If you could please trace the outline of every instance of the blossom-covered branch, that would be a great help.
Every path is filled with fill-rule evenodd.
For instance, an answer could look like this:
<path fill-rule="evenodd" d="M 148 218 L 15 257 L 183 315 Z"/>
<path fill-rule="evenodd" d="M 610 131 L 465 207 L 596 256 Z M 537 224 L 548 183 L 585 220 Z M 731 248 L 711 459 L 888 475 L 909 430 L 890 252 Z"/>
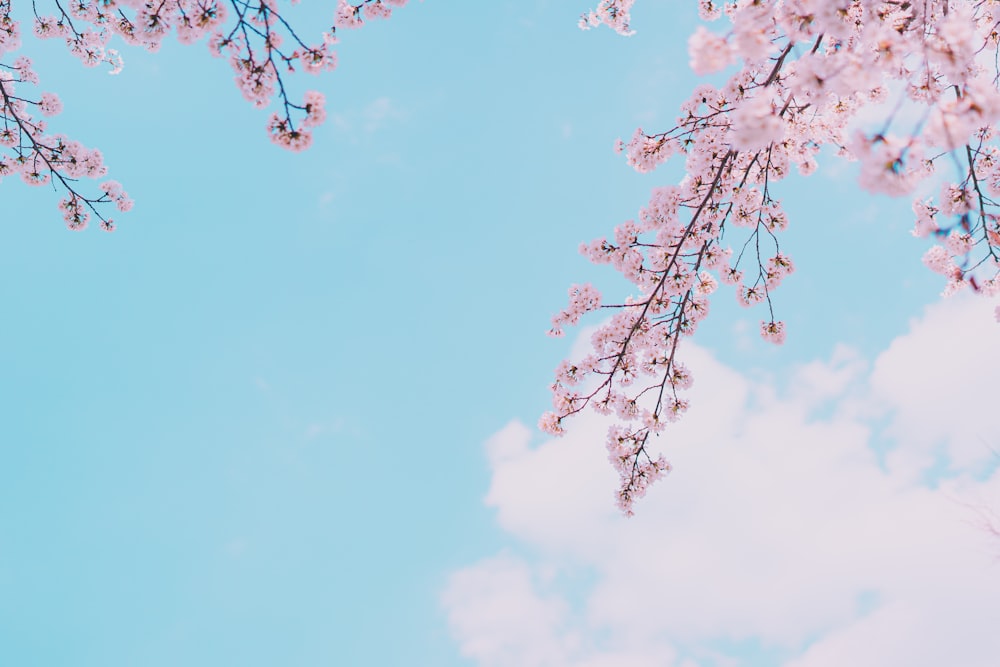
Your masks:
<path fill-rule="evenodd" d="M 112 75 L 122 70 L 122 57 L 110 45 L 114 39 L 155 52 L 172 33 L 185 45 L 207 38 L 211 53 L 228 58 L 238 88 L 246 100 L 260 109 L 276 103 L 278 108 L 266 124 L 272 142 L 296 152 L 311 145 L 312 130 L 326 119 L 324 95 L 316 91 L 306 91 L 299 100 L 291 95 L 285 78 L 298 67 L 313 75 L 336 68 L 336 28 L 360 28 L 368 19 L 389 18 L 394 7 L 404 6 L 408 0 L 362 0 L 356 5 L 346 0 L 339 0 L 330 27 L 308 42 L 292 27 L 290 7 L 280 8 L 276 0 L 49 0 L 32 0 L 33 32 L 38 39 L 63 39 L 71 53 L 89 68 L 107 64 Z M 44 121 L 34 115 L 56 115 L 63 107 L 58 97 L 49 92 L 38 97 L 22 96 L 21 89 L 38 82 L 28 58 L 7 59 L 21 47 L 21 26 L 11 13 L 13 0 L 0 0 L 0 88 L 3 97 L 0 112 L 0 144 L 8 153 L 0 156 L 0 176 L 17 174 L 30 185 L 52 185 L 64 194 L 60 207 L 70 229 L 82 230 L 93 215 L 106 231 L 114 228 L 113 222 L 102 213 L 103 205 L 114 204 L 123 212 L 132 206 L 121 185 L 111 180 L 99 186 L 99 194 L 85 195 L 79 188 L 79 178 L 102 178 L 107 171 L 99 153 L 61 135 L 49 135 Z"/>
<path fill-rule="evenodd" d="M 592 262 L 612 264 L 638 291 L 623 304 L 602 304 L 598 290 L 588 285 L 571 287 L 569 306 L 552 320 L 554 336 L 589 311 L 608 309 L 612 317 L 592 336 L 593 352 L 582 359 L 561 363 L 553 385 L 554 411 L 543 416 L 540 427 L 553 434 L 562 433 L 565 420 L 588 406 L 617 420 L 608 435 L 609 456 L 620 477 L 618 504 L 627 515 L 651 483 L 670 469 L 662 455 L 650 451 L 650 437 L 688 410 L 683 391 L 692 385 L 691 374 L 677 358 L 680 338 L 692 334 L 709 310 L 708 298 L 720 282 L 733 285 L 741 305 L 767 304 L 767 316 L 761 323 L 762 338 L 780 345 L 786 337 L 785 323 L 775 317 L 772 293 L 795 266 L 780 246 L 779 235 L 789 222 L 773 189 L 794 167 L 805 176 L 816 171 L 819 151 L 829 145 L 839 157 L 860 162 L 862 187 L 872 192 L 894 195 L 911 194 L 923 180 L 952 168 L 959 177 L 944 183 L 940 198 L 916 198 L 914 235 L 941 241 L 925 254 L 924 263 L 948 278 L 946 294 L 966 287 L 989 296 L 1000 293 L 1000 165 L 994 125 L 999 117 L 1000 3 L 965 0 L 739 0 L 728 2 L 699 0 L 702 20 L 729 19 L 730 27 L 721 33 L 699 26 L 689 41 L 690 66 L 700 76 L 737 66 L 724 86 L 699 85 L 683 106 L 675 127 L 663 133 L 637 130 L 629 142 L 617 144 L 635 170 L 647 172 L 673 157 L 685 161 L 686 174 L 679 184 L 656 188 L 638 218 L 617 226 L 613 237 L 584 245 L 581 250 Z M 604 0 L 580 21 L 583 28 L 605 24 L 622 34 L 630 34 L 631 0 Z M 894 101 L 875 131 L 858 126 L 857 117 L 862 107 Z M 903 105 L 920 109 L 918 123 L 906 127 L 897 112 Z"/>

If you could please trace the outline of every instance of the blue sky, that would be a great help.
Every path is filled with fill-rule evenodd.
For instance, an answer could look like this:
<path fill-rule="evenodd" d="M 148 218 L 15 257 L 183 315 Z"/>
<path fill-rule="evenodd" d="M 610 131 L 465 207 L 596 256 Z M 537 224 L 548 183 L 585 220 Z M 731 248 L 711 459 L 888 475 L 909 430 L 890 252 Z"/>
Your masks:
<path fill-rule="evenodd" d="M 343 35 L 337 72 L 294 84 L 324 91 L 330 117 L 305 155 L 272 147 L 263 130 L 267 115 L 242 102 L 224 62 L 209 57 L 204 46 L 167 45 L 158 55 L 124 49 L 125 69 L 118 77 L 80 67 L 59 45 L 26 40 L 45 89 L 59 92 L 67 109 L 52 123 L 102 153 L 137 204 L 112 235 L 64 230 L 51 192 L 5 181 L 0 273 L 0 664 L 79 667 L 129 665 L 418 665 L 593 664 L 629 641 L 599 594 L 614 582 L 605 557 L 558 528 L 566 524 L 631 545 L 638 530 L 669 534 L 679 506 L 705 498 L 690 481 L 728 476 L 728 464 L 693 455 L 688 482 L 667 481 L 645 516 L 627 524 L 613 515 L 612 483 L 588 462 L 602 459 L 600 424 L 570 434 L 581 452 L 557 450 L 530 427 L 547 407 L 551 371 L 574 343 L 543 335 L 572 282 L 592 281 L 612 294 L 624 292 L 610 269 L 588 265 L 575 249 L 637 213 L 652 186 L 676 179 L 676 167 L 638 176 L 611 147 L 638 125 L 666 130 L 694 80 L 687 67 L 686 37 L 695 24 L 694 3 L 639 2 L 631 38 L 575 27 L 586 2 L 494 2 L 465 7 L 430 0 L 401 9 L 394 18 Z M 961 345 L 920 333 L 975 318 L 926 309 L 943 285 L 918 262 L 925 245 L 909 236 L 909 204 L 858 194 L 852 169 L 828 168 L 814 178 L 784 183 L 791 226 L 784 240 L 799 269 L 775 295 L 790 341 L 778 350 L 757 339 L 758 312 L 742 311 L 727 288 L 719 292 L 692 354 L 725 383 L 702 390 L 709 405 L 730 386 L 750 386 L 774 423 L 797 428 L 817 414 L 824 427 L 878 431 L 856 451 L 895 450 L 924 404 L 900 389 L 931 346 L 976 350 L 968 363 L 943 363 L 951 381 L 988 396 L 978 365 L 999 363 L 988 314 L 957 301 L 984 322 L 982 336 L 952 330 Z M 611 664 L 750 665 L 761 659 L 796 660 L 858 619 L 840 607 L 784 634 L 744 613 L 692 615 L 704 625 L 653 628 Z M 927 470 L 974 469 L 975 493 L 995 493 L 998 479 L 981 454 L 952 448 L 944 422 L 908 459 L 881 461 L 903 515 L 931 503 Z M 529 618 L 536 593 L 567 612 L 549 639 L 482 618 Z M 881 589 L 877 567 L 860 588 L 878 591 L 857 618 L 906 598 L 904 583 Z M 719 455 L 758 441 L 736 426 L 712 440 Z M 528 586 L 523 597 L 497 603 L 489 585 L 507 576 Z M 872 415 L 845 399 L 851 386 L 883 407 Z M 877 501 L 886 500 L 870 470 L 849 469 Z M 588 514 L 550 509 L 579 490 Z M 572 633 L 588 637 L 596 656 L 563 646 Z M 559 452 L 551 486 L 533 483 L 530 470 L 546 470 Z M 971 593 L 956 599 L 987 615 L 1000 612 Z M 986 422 L 974 433 L 998 443 L 997 427 Z M 692 579 L 707 586 L 715 575 L 702 567 Z M 681 618 L 653 607 L 642 609 L 652 617 Z M 718 408 L 743 415 L 736 399 Z"/>

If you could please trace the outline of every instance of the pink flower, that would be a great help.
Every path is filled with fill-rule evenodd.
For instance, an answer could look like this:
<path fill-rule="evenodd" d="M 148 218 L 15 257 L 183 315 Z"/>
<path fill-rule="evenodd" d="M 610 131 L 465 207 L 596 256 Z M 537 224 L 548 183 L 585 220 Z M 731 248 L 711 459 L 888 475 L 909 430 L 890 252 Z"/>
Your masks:
<path fill-rule="evenodd" d="M 940 245 L 936 245 L 927 250 L 922 259 L 923 263 L 934 272 L 947 276 L 953 275 L 955 270 L 951 257 L 946 249 Z"/>
<path fill-rule="evenodd" d="M 744 100 L 738 108 L 732 113 L 732 127 L 729 135 L 732 146 L 738 150 L 753 150 L 765 148 L 769 145 L 780 140 L 784 134 L 784 124 L 781 119 L 776 113 L 769 96 L 765 94 L 760 94 Z"/>
<path fill-rule="evenodd" d="M 328 45 L 325 43 L 318 46 L 306 50 L 300 53 L 298 52 L 304 68 L 309 74 L 318 74 L 323 71 L 336 69 L 337 63 L 337 54 L 328 49 Z"/>
<path fill-rule="evenodd" d="M 371 0 L 363 6 L 366 19 L 386 19 L 390 17 L 392 9 L 380 0 Z"/>
<path fill-rule="evenodd" d="M 784 322 L 778 321 L 761 321 L 761 335 L 764 340 L 779 345 L 784 343 L 786 335 Z"/>
<path fill-rule="evenodd" d="M 58 97 L 52 93 L 43 93 L 38 104 L 39 109 L 43 115 L 52 116 L 59 114 L 62 109 L 62 103 Z"/>
<path fill-rule="evenodd" d="M 310 128 L 318 126 L 326 119 L 325 102 L 325 97 L 320 93 L 316 91 L 307 91 L 304 97 L 304 101 L 303 105 L 307 115 L 302 121 L 302 127 Z"/>
<path fill-rule="evenodd" d="M 623 36 L 629 36 L 635 33 L 630 29 L 630 10 L 635 0 L 601 0 L 598 6 L 592 11 L 582 16 L 578 24 L 581 29 L 587 29 L 598 26 L 603 23 Z"/>
<path fill-rule="evenodd" d="M 600 307 L 601 295 L 591 284 L 573 285 L 569 291 L 569 306 L 552 320 L 555 330 L 565 324 L 576 324 L 581 316 Z"/>
<path fill-rule="evenodd" d="M 543 414 L 539 421 L 539 429 L 551 435 L 560 435 L 564 434 L 564 430 L 561 424 L 561 418 L 552 412 L 548 412 Z"/>
<path fill-rule="evenodd" d="M 762 285 L 756 285 L 749 287 L 744 285 L 737 291 L 738 301 L 742 306 L 747 307 L 760 303 L 766 298 L 766 291 Z"/>
<path fill-rule="evenodd" d="M 688 51 L 690 58 L 690 66 L 694 73 L 700 76 L 713 73 L 722 70 L 732 62 L 732 55 L 728 44 L 724 38 L 709 31 L 702 26 L 700 26 L 690 38 L 688 44 Z"/>
<path fill-rule="evenodd" d="M 360 12 L 360 6 L 355 6 L 346 0 L 338 0 L 338 4 L 336 10 L 334 18 L 335 27 L 348 29 L 359 28 L 363 25 Z"/>

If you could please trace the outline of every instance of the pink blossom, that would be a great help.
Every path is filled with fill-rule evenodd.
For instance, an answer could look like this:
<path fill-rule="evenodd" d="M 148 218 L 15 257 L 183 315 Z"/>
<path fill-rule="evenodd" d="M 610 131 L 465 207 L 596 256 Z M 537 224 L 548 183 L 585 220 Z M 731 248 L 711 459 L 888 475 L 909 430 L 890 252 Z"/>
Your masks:
<path fill-rule="evenodd" d="M 746 286 L 744 285 L 737 293 L 738 300 L 741 305 L 745 307 L 750 307 L 763 301 L 766 297 L 766 292 L 763 285 Z"/>
<path fill-rule="evenodd" d="M 946 246 L 949 253 L 956 256 L 968 254 L 975 244 L 975 240 L 970 233 L 961 233 L 956 230 L 952 230 L 946 239 Z"/>
<path fill-rule="evenodd" d="M 327 115 L 323 96 L 315 92 L 307 92 L 301 105 L 289 98 L 286 79 L 300 63 L 305 71 L 314 74 L 334 69 L 338 61 L 332 47 L 338 41 L 331 30 L 317 32 L 312 45 L 302 40 L 303 29 L 293 27 L 289 9 L 275 0 L 253 0 L 238 5 L 236 13 L 228 10 L 230 3 L 214 0 L 180 0 L 164 3 L 145 3 L 138 0 L 76 0 L 58 7 L 57 16 L 36 13 L 32 26 L 34 35 L 40 39 L 61 38 L 70 52 L 89 68 L 107 64 L 112 75 L 122 71 L 123 60 L 117 50 L 108 47 L 113 36 L 155 53 L 172 33 L 185 45 L 207 38 L 211 55 L 226 56 L 233 71 L 235 83 L 245 99 L 260 109 L 276 103 L 281 110 L 267 125 L 272 142 L 291 151 L 302 151 L 312 143 L 312 130 L 324 122 Z M 87 216 L 95 217 L 104 230 L 114 229 L 113 221 L 101 213 L 108 204 L 127 212 L 134 204 L 120 187 L 94 196 L 85 194 L 80 179 L 101 178 L 108 172 L 100 152 L 60 135 L 48 136 L 42 116 L 58 115 L 63 105 L 54 93 L 15 92 L 15 86 L 38 84 L 38 78 L 28 58 L 21 56 L 10 62 L 3 56 L 20 46 L 20 24 L 10 15 L 10 0 L 0 0 L 0 84 L 3 88 L 0 148 L 9 150 L 9 155 L 0 155 L 0 175 L 17 174 L 30 185 L 52 184 L 65 195 L 61 209 L 72 229 L 83 229 Z M 406 0 L 357 0 L 357 5 L 340 0 L 334 12 L 334 23 L 341 27 L 358 27 L 364 18 L 388 18 L 394 9 L 407 5 Z"/>
<path fill-rule="evenodd" d="M 364 10 L 365 18 L 370 19 L 386 19 L 390 17 L 392 10 L 388 3 L 384 3 L 380 0 L 371 0 L 364 5 Z"/>
<path fill-rule="evenodd" d="M 725 0 L 699 0 L 699 16 L 702 20 L 711 21 L 719 19 L 722 15 L 721 7 L 724 3 Z"/>
<path fill-rule="evenodd" d="M 552 435 L 562 435 L 564 432 L 563 428 L 561 424 L 561 420 L 554 412 L 548 412 L 541 416 L 538 426 L 540 430 L 541 430 Z"/>
<path fill-rule="evenodd" d="M 578 24 L 581 29 L 587 29 L 603 24 L 611 28 L 621 35 L 628 36 L 634 34 L 630 27 L 630 11 L 635 0 L 601 0 L 596 8 L 581 18 Z"/>
<path fill-rule="evenodd" d="M 776 321 L 761 321 L 761 335 L 764 340 L 779 345 L 784 343 L 786 335 L 784 322 Z"/>
<path fill-rule="evenodd" d="M 38 104 L 39 109 L 42 114 L 48 116 L 53 116 L 59 114 L 62 109 L 62 103 L 57 95 L 50 93 L 43 93 Z"/>
<path fill-rule="evenodd" d="M 912 235 L 922 238 L 934 232 L 938 229 L 934 216 L 938 213 L 938 209 L 932 205 L 931 200 L 914 200 L 912 207 L 917 217 Z"/>
<path fill-rule="evenodd" d="M 708 31 L 703 27 L 699 27 L 691 37 L 688 44 L 688 50 L 690 57 L 690 66 L 696 75 L 704 75 L 719 71 L 723 69 L 730 64 L 732 58 L 729 46 L 725 39 Z"/>
<path fill-rule="evenodd" d="M 318 74 L 323 71 L 336 69 L 337 63 L 337 56 L 335 52 L 329 51 L 326 43 L 296 53 L 300 58 L 306 71 L 312 74 Z"/>
<path fill-rule="evenodd" d="M 1000 50 L 995 31 L 1000 12 L 992 3 L 951 2 L 911 3 L 873 3 L 850 0 L 761 0 L 732 2 L 698 1 L 699 14 L 703 20 L 730 19 L 729 30 L 695 29 L 687 45 L 695 74 L 710 74 L 737 62 L 741 68 L 720 85 L 699 84 L 681 106 L 674 127 L 661 131 L 638 128 L 629 140 L 614 146 L 638 172 L 649 172 L 677 155 L 685 174 L 673 185 L 654 188 L 637 221 L 618 224 L 613 237 L 583 245 L 580 250 L 594 263 L 611 265 L 634 286 L 634 295 L 609 309 L 616 314 L 592 336 L 593 352 L 587 374 L 599 386 L 592 395 L 572 398 L 572 413 L 557 408 L 556 416 L 566 419 L 586 405 L 603 414 L 614 413 L 620 421 L 609 433 L 609 458 L 620 474 L 619 505 L 627 513 L 657 475 L 646 439 L 683 411 L 685 398 L 672 394 L 680 339 L 693 333 L 709 310 L 709 297 L 719 283 L 735 286 L 737 299 L 746 307 L 773 302 L 773 291 L 794 272 L 794 264 L 777 244 L 789 221 L 775 192 L 794 166 L 805 177 L 816 172 L 821 149 L 858 162 L 862 188 L 894 196 L 909 194 L 940 165 L 967 170 L 935 200 L 922 197 L 913 203 L 916 237 L 946 237 L 924 255 L 924 263 L 947 279 L 949 292 L 968 286 L 984 294 L 1000 293 L 1000 213 L 990 197 L 1000 197 L 1000 152 L 995 125 L 1000 118 L 1000 94 L 992 70 L 982 66 Z M 603 2 L 580 21 L 583 28 L 604 24 L 627 32 L 627 13 L 633 3 Z M 880 102 L 888 109 L 877 129 L 851 130 L 861 109 Z M 786 326 L 772 316 L 761 323 L 761 335 L 770 342 L 783 343 Z M 894 111 L 905 104 L 922 106 L 920 127 L 900 123 Z M 558 325 L 571 324 L 578 309 L 571 308 L 557 316 Z M 738 255 L 722 248 L 723 237 L 735 236 Z M 642 403 L 650 395 L 661 397 L 652 406 Z"/>
<path fill-rule="evenodd" d="M 569 307 L 551 319 L 555 328 L 560 327 L 564 324 L 576 324 L 581 316 L 587 312 L 595 310 L 600 307 L 601 294 L 589 284 L 573 285 L 569 291 Z"/>
<path fill-rule="evenodd" d="M 752 150 L 764 148 L 773 143 L 781 140 L 784 134 L 784 124 L 777 114 L 772 102 L 767 95 L 758 95 L 744 100 L 740 106 L 735 109 L 732 115 L 732 129 L 730 133 L 730 137 L 733 147 L 739 150 Z"/>
<path fill-rule="evenodd" d="M 315 127 L 322 124 L 326 118 L 325 102 L 325 98 L 321 93 L 314 91 L 306 91 L 304 98 L 303 106 L 306 112 L 306 116 L 302 122 L 302 127 Z"/>
<path fill-rule="evenodd" d="M 923 261 L 929 268 L 937 273 L 948 275 L 952 273 L 951 257 L 943 246 L 935 245 L 924 254 Z"/>
<path fill-rule="evenodd" d="M 364 24 L 361 15 L 360 6 L 355 6 L 346 0 L 338 0 L 334 21 L 335 25 L 339 28 L 359 28 Z"/>

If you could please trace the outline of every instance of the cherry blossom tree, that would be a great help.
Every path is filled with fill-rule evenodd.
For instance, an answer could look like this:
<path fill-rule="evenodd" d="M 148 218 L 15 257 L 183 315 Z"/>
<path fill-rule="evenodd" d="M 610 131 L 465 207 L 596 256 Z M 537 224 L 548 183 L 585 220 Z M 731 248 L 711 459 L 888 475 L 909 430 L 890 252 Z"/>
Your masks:
<path fill-rule="evenodd" d="M 311 130 L 325 120 L 325 101 L 321 92 L 307 91 L 299 101 L 292 97 L 286 84 L 288 75 L 300 69 L 313 75 L 336 68 L 336 28 L 359 28 L 369 19 L 388 18 L 394 9 L 406 5 L 406 0 L 338 0 L 330 28 L 309 40 L 294 29 L 291 20 L 294 9 L 283 9 L 271 0 L 31 0 L 32 28 L 35 38 L 64 40 L 70 52 L 87 67 L 110 66 L 112 75 L 122 70 L 123 59 L 110 45 L 112 38 L 155 52 L 172 33 L 184 45 L 206 39 L 212 55 L 227 58 L 242 96 L 257 108 L 277 106 L 266 125 L 271 141 L 292 151 L 302 151 L 311 144 Z M 96 192 L 89 193 L 80 186 L 80 179 L 103 179 L 108 172 L 101 153 L 50 129 L 44 117 L 55 116 L 63 109 L 59 97 L 51 92 L 36 92 L 39 81 L 29 58 L 19 54 L 24 17 L 14 16 L 13 0 L 0 1 L 0 176 L 18 176 L 29 185 L 51 185 L 63 195 L 59 205 L 68 228 L 82 231 L 93 216 L 103 230 L 114 230 L 114 221 L 104 213 L 110 205 L 127 212 L 133 205 L 121 184 L 110 179 L 99 184 Z"/>
<path fill-rule="evenodd" d="M 814 173 L 822 149 L 860 164 L 860 187 L 874 193 L 913 196 L 914 234 L 932 242 L 923 259 L 927 267 L 947 278 L 946 295 L 966 288 L 990 297 L 1000 294 L 1000 182 L 1000 153 L 995 125 L 1000 115 L 1000 2 L 992 0 L 698 0 L 700 18 L 707 23 L 726 18 L 722 28 L 697 27 L 689 41 L 690 66 L 697 76 L 730 72 L 724 85 L 699 84 L 681 107 L 675 126 L 665 131 L 638 130 L 617 148 L 637 171 L 648 172 L 670 159 L 683 160 L 686 173 L 680 182 L 655 188 L 638 218 L 618 225 L 613 235 L 580 247 L 592 263 L 610 264 L 634 285 L 634 295 L 620 304 L 605 304 L 591 285 L 573 285 L 567 308 L 553 318 L 553 336 L 591 311 L 606 310 L 611 318 L 593 334 L 591 354 L 559 365 L 553 386 L 554 410 L 541 417 L 540 428 L 554 435 L 562 433 L 566 420 L 588 408 L 616 419 L 607 436 L 608 457 L 619 473 L 618 506 L 626 513 L 671 466 L 652 449 L 650 437 L 681 417 L 690 405 L 683 393 L 694 381 L 678 355 L 681 338 L 692 335 L 709 310 L 709 298 L 721 283 L 732 286 L 741 305 L 767 308 L 759 329 L 763 339 L 780 345 L 786 338 L 786 326 L 777 316 L 772 294 L 796 266 L 780 245 L 780 233 L 790 224 L 778 198 L 779 182 L 794 169 L 805 176 Z M 604 0 L 579 22 L 584 29 L 605 25 L 623 35 L 631 35 L 630 10 L 635 0 Z M 862 110 L 882 116 L 873 128 L 857 121 Z M 938 197 L 921 195 L 941 184 Z"/>

